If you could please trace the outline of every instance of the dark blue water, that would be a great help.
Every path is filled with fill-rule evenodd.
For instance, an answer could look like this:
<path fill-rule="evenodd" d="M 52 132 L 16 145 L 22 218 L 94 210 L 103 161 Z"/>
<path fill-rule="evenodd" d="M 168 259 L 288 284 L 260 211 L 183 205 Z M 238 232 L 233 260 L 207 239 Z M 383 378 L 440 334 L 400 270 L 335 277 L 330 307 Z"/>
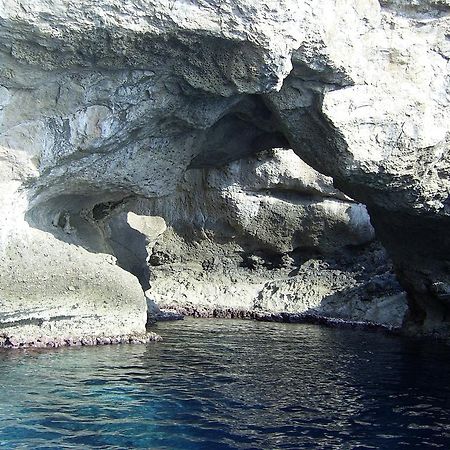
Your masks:
<path fill-rule="evenodd" d="M 158 325 L 157 331 L 165 337 L 165 342 L 147 345 L 131 345 L 32 351 L 5 351 L 0 353 L 0 446 L 9 449 L 69 448 L 74 449 L 123 449 L 134 448 L 157 449 L 343 449 L 450 448 L 450 347 L 378 334 L 313 326 L 215 320 L 186 320 L 181 322 Z"/>

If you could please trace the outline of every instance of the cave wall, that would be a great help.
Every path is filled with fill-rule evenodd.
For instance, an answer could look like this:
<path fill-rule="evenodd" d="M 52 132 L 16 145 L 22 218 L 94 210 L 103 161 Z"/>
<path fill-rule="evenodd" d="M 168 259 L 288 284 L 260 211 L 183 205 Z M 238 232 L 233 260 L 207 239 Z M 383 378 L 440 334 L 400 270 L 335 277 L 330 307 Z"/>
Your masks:
<path fill-rule="evenodd" d="M 133 226 L 147 234 L 147 257 L 134 259 L 139 267 L 136 274 L 148 269 L 149 280 L 146 295 L 149 302 L 151 319 L 173 312 L 202 317 L 236 317 L 295 322 L 304 321 L 324 321 L 330 323 L 354 322 L 398 329 L 402 326 L 407 308 L 405 296 L 392 271 L 392 265 L 384 250 L 377 241 L 365 206 L 355 202 L 334 187 L 332 179 L 312 169 L 290 149 L 272 149 L 234 161 L 219 168 L 206 167 L 188 169 L 175 193 L 162 198 L 129 200 L 128 206 L 141 220 L 155 223 L 151 227 Z M 135 215 L 119 213 L 106 219 L 106 229 L 119 222 L 124 229 Z M 120 247 L 133 249 L 137 242 L 122 234 L 113 239 L 120 239 Z M 162 312 L 154 309 L 156 303 Z"/>
<path fill-rule="evenodd" d="M 268 95 L 271 108 L 278 116 L 289 142 L 302 158 L 324 173 L 332 176 L 337 187 L 367 206 L 378 237 L 387 248 L 397 268 L 397 274 L 409 295 L 411 316 L 407 326 L 413 332 L 420 330 L 447 335 L 449 330 L 449 300 L 448 239 L 450 178 L 449 125 L 449 50 L 448 37 L 450 4 L 438 1 L 398 2 L 385 1 L 380 5 L 361 2 L 352 9 L 344 10 L 336 4 L 328 12 L 331 22 L 322 22 L 322 32 L 311 29 L 301 47 L 293 53 L 293 69 L 280 92 Z M 353 26 L 353 33 L 329 34 L 331 23 L 335 30 Z M 358 22 L 357 16 L 366 19 Z"/>

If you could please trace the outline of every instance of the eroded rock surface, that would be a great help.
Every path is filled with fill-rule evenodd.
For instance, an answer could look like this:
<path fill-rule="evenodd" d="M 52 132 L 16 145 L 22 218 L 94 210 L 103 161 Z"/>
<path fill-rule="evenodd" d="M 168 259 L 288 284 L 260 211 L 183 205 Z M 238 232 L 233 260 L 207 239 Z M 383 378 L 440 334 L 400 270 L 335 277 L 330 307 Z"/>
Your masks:
<path fill-rule="evenodd" d="M 149 299 L 161 308 L 197 316 L 244 317 L 271 320 L 302 320 L 315 317 L 361 322 L 370 322 L 398 328 L 402 325 L 407 308 L 404 294 L 393 273 L 385 253 L 374 241 L 374 233 L 365 206 L 356 203 L 334 188 L 331 178 L 322 175 L 304 163 L 292 150 L 274 149 L 229 164 L 219 169 L 192 169 L 186 172 L 184 180 L 177 192 L 169 197 L 130 202 L 128 207 L 154 221 L 164 220 L 165 230 L 155 240 L 151 234 L 147 241 L 147 260 L 150 266 L 150 289 L 146 292 Z M 125 216 L 120 214 L 110 221 L 125 220 Z M 127 245 L 126 239 L 120 242 Z"/>
<path fill-rule="evenodd" d="M 145 290 L 148 272 L 136 273 L 133 260 L 164 260 L 164 252 L 147 255 L 143 248 L 149 241 L 140 229 L 123 227 L 117 217 L 141 202 L 141 215 L 150 202 L 170 227 L 193 208 L 176 202 L 188 188 L 192 199 L 208 197 L 208 190 L 216 190 L 217 203 L 206 208 L 195 206 L 196 217 L 184 220 L 205 232 L 217 225 L 221 234 L 224 210 L 238 240 L 226 244 L 285 255 L 303 246 L 329 254 L 343 247 L 365 243 L 374 232 L 363 218 L 366 210 L 342 194 L 366 205 L 377 235 L 393 259 L 397 275 L 409 295 L 409 329 L 448 334 L 450 313 L 449 240 L 450 159 L 449 152 L 449 4 L 447 0 L 377 1 L 214 0 L 196 1 L 130 0 L 126 1 L 0 0 L 0 271 L 1 326 L 5 334 L 22 333 L 31 339 L 40 334 L 59 336 L 80 333 L 103 335 L 143 333 L 146 320 Z M 302 161 L 287 177 L 277 156 L 259 170 L 252 155 L 278 148 L 291 148 L 302 160 L 322 173 L 311 178 Z M 124 233 L 142 243 L 141 249 L 119 249 L 115 243 Z M 283 177 L 281 190 L 271 172 Z M 240 185 L 223 188 L 228 179 Z M 253 164 L 254 170 L 244 170 L 242 164 Z M 297 202 L 299 193 L 312 197 Z M 201 179 L 206 170 L 207 184 Z"/>

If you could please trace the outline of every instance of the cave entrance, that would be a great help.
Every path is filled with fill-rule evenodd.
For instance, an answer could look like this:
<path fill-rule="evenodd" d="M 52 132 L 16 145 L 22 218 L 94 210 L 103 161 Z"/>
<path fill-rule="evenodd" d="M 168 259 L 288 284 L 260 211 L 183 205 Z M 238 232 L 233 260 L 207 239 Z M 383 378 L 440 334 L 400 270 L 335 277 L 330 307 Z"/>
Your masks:
<path fill-rule="evenodd" d="M 198 133 L 195 154 L 173 181 L 173 186 L 163 195 L 143 195 L 131 190 L 103 192 L 88 185 L 83 196 L 83 186 L 72 179 L 71 184 L 76 194 L 57 195 L 42 201 L 27 214 L 31 222 L 44 230 L 50 229 L 59 239 L 81 246 L 95 253 L 110 253 L 119 266 L 136 277 L 151 303 L 189 314 L 235 317 L 281 317 L 287 320 L 305 315 L 400 324 L 405 310 L 401 292 L 385 252 L 375 241 L 375 235 L 365 206 L 354 201 L 335 187 L 333 179 L 314 169 L 293 151 L 275 116 L 261 96 L 245 96 L 228 109 L 215 124 Z"/>
<path fill-rule="evenodd" d="M 132 198 L 127 203 L 127 211 L 111 216 L 106 222 L 113 241 L 112 246 L 120 265 L 126 269 L 150 277 L 148 282 L 141 282 L 151 304 L 156 303 L 161 308 L 196 316 L 219 317 L 253 317 L 291 321 L 323 317 L 332 320 L 364 321 L 400 326 L 406 311 L 406 301 L 385 251 L 377 241 L 365 206 L 355 202 L 333 186 L 333 180 L 310 167 L 288 148 L 271 148 L 217 166 L 191 165 L 173 195 L 157 198 Z M 133 266 L 129 259 L 136 260 L 138 254 L 140 263 Z"/>

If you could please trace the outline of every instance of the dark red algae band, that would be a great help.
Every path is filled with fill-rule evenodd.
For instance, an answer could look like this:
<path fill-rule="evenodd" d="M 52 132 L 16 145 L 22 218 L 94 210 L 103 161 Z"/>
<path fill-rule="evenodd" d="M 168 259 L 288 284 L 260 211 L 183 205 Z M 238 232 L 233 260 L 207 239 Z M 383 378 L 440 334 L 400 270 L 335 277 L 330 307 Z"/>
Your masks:
<path fill-rule="evenodd" d="M 0 348 L 10 348 L 14 349 L 25 348 L 57 348 L 62 347 L 85 346 L 123 344 L 144 344 L 150 342 L 162 341 L 161 335 L 151 332 L 146 333 L 132 335 L 104 336 L 94 337 L 90 336 L 57 338 L 45 336 L 33 339 L 25 339 L 7 335 L 0 336 Z"/>

